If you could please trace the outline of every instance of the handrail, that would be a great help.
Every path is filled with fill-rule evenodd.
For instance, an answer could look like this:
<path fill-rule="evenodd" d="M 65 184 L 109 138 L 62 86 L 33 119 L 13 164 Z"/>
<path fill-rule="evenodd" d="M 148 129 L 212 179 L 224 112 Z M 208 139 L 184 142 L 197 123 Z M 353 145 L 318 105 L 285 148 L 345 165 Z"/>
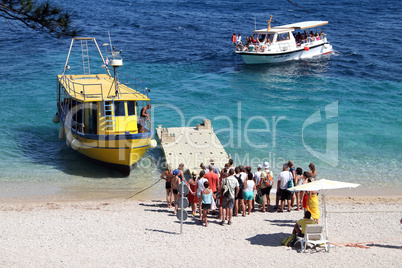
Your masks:
<path fill-rule="evenodd" d="M 84 101 L 87 97 L 92 96 L 97 96 L 103 99 L 103 89 L 102 84 L 95 84 L 87 85 L 75 82 L 68 78 L 67 75 L 63 75 L 62 78 L 61 78 L 65 85 L 67 90 L 74 93 L 74 97 L 77 97 L 77 94 L 81 95 L 84 97 Z M 95 93 L 89 94 L 91 93 L 86 94 L 85 91 L 85 87 L 89 88 L 88 87 L 90 86 L 91 87 L 97 87 L 97 85 L 100 89 L 100 93 Z M 80 85 L 78 86 L 82 87 L 82 91 L 80 92 L 79 93 L 76 89 L 76 85 Z"/>
<path fill-rule="evenodd" d="M 147 83 L 143 81 L 129 76 L 122 73 L 117 72 L 119 79 L 118 83 L 120 83 L 125 85 L 129 85 L 133 87 L 134 89 L 135 90 L 141 93 L 142 93 L 148 97 L 148 95 L 149 91 L 147 87 Z M 121 76 L 123 76 L 125 81 L 122 81 Z M 128 93 L 118 93 L 121 94 L 130 94 Z"/>

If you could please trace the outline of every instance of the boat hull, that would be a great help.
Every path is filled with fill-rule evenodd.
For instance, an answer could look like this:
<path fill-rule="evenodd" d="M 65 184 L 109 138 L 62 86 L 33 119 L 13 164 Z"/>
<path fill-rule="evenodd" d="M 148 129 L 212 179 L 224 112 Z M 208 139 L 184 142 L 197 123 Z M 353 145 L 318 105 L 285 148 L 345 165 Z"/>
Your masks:
<path fill-rule="evenodd" d="M 277 53 L 265 52 L 255 52 L 235 51 L 236 53 L 241 55 L 243 59 L 246 64 L 260 64 L 275 63 L 279 63 L 288 61 L 304 59 L 311 58 L 316 56 L 328 54 L 332 53 L 332 47 L 329 43 L 325 43 L 315 46 L 309 47 L 309 49 L 301 48 L 293 51 L 281 52 Z"/>
<path fill-rule="evenodd" d="M 128 175 L 133 166 L 141 159 L 150 145 L 151 140 L 153 136 L 153 132 L 142 133 L 138 134 L 114 135 L 87 135 L 76 132 L 73 129 L 69 135 L 69 129 L 65 128 L 67 143 L 69 145 L 78 152 L 92 159 L 102 162 L 111 167 L 119 167 L 118 170 L 122 170 Z"/>

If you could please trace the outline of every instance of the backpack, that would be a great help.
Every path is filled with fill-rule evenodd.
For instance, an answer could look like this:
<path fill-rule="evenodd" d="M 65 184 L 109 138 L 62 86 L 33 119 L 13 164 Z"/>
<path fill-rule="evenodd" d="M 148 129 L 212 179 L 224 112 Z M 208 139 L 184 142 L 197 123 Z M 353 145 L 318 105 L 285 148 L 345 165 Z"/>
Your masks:
<path fill-rule="evenodd" d="M 227 180 L 226 182 L 223 186 L 222 184 L 221 193 L 221 195 L 227 198 L 229 198 L 230 193 L 229 188 L 227 184 Z"/>
<path fill-rule="evenodd" d="M 241 190 L 244 188 L 243 181 L 241 180 L 241 176 L 240 173 L 238 178 L 235 174 L 234 176 L 237 180 L 239 184 L 239 189 Z"/>
<path fill-rule="evenodd" d="M 269 187 L 273 185 L 273 178 L 272 173 L 270 170 L 267 175 L 263 180 L 266 186 Z M 264 174 L 266 174 L 265 171 Z"/>

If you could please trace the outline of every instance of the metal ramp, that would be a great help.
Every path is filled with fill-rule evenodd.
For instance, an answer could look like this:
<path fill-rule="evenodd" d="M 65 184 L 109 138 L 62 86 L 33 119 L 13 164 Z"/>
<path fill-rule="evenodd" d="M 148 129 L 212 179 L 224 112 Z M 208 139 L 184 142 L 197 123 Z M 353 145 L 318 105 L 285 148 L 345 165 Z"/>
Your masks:
<path fill-rule="evenodd" d="M 114 107 L 114 99 L 110 100 L 104 100 L 103 102 L 104 106 L 105 120 L 105 131 L 114 131 L 116 128 L 116 123 Z"/>
<path fill-rule="evenodd" d="M 90 75 L 90 64 L 89 57 L 88 42 L 87 42 L 88 40 L 84 39 L 86 40 L 81 40 L 82 59 L 83 65 L 83 71 L 84 75 Z"/>

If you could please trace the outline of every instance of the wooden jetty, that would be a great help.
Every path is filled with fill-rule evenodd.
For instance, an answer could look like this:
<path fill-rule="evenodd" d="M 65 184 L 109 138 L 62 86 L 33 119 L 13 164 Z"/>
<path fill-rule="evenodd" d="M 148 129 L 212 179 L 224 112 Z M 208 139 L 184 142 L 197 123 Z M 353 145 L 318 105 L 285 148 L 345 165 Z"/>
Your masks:
<path fill-rule="evenodd" d="M 199 174 L 200 168 L 200 164 L 203 163 L 208 166 L 212 159 L 215 166 L 218 166 L 221 170 L 228 161 L 230 157 L 226 152 L 213 130 L 210 119 L 203 119 L 203 124 L 197 124 L 196 127 L 179 127 L 163 128 L 161 124 L 156 128 L 156 132 L 164 152 L 166 160 L 166 164 L 171 164 L 174 169 L 178 167 L 180 163 L 184 163 L 184 171 L 192 172 L 195 171 Z"/>

